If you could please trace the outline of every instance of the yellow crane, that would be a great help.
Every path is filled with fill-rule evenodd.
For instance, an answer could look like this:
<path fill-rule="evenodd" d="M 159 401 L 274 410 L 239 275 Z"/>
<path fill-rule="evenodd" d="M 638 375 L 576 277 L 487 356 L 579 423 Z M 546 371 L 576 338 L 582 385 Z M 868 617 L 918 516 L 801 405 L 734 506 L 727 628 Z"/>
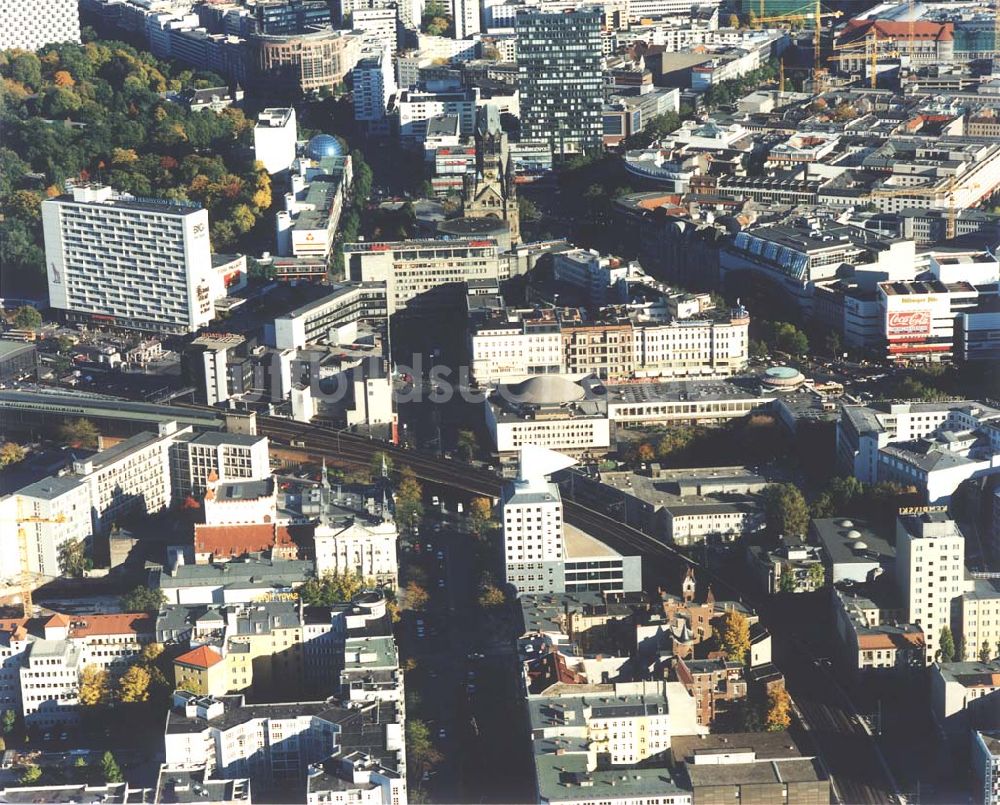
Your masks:
<path fill-rule="evenodd" d="M 822 20 L 827 19 L 835 19 L 843 16 L 843 11 L 823 12 L 820 0 L 815 0 L 813 12 L 806 11 L 805 5 L 800 12 L 771 16 L 764 16 L 763 13 L 753 22 L 758 25 L 770 23 L 783 23 L 804 22 L 810 20 L 814 22 L 813 42 L 814 46 L 814 64 L 812 76 L 815 90 L 823 73 L 821 53 L 821 36 Z M 760 0 L 762 13 L 764 8 L 764 0 Z"/>
<path fill-rule="evenodd" d="M 838 52 L 828 57 L 828 62 L 855 61 L 864 61 L 868 63 L 870 72 L 871 89 L 877 89 L 877 66 L 880 60 L 897 58 L 899 54 L 898 50 L 880 51 L 878 46 L 882 43 L 892 42 L 890 38 L 879 38 L 877 33 L 873 28 L 862 42 L 853 42 L 847 45 L 834 45 L 834 50 Z"/>
<path fill-rule="evenodd" d="M 29 562 L 28 549 L 28 539 L 25 524 L 32 523 L 64 523 L 67 519 L 62 512 L 53 517 L 27 516 L 18 518 L 18 535 L 21 570 L 20 574 L 22 595 L 22 604 L 26 617 L 30 617 L 33 605 L 32 594 L 31 573 L 28 569 Z"/>
<path fill-rule="evenodd" d="M 955 192 L 959 185 L 959 180 L 952 176 L 943 186 L 930 187 L 918 186 L 906 188 L 880 189 L 871 190 L 869 195 L 869 199 L 882 198 L 916 197 L 937 199 L 945 196 L 947 201 L 945 238 L 951 241 L 956 235 L 958 209 L 955 200 Z M 971 184 L 970 189 L 977 189 L 979 184 Z"/>

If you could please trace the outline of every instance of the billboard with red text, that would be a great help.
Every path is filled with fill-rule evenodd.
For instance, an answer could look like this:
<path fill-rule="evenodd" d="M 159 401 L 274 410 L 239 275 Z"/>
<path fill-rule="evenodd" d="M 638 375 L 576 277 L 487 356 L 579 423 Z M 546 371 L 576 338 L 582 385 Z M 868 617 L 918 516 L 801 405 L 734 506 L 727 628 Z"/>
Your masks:
<path fill-rule="evenodd" d="M 912 341 L 925 339 L 929 337 L 931 333 L 932 314 L 930 310 L 924 309 L 908 310 L 891 311 L 887 312 L 886 329 L 886 336 L 889 341 Z"/>

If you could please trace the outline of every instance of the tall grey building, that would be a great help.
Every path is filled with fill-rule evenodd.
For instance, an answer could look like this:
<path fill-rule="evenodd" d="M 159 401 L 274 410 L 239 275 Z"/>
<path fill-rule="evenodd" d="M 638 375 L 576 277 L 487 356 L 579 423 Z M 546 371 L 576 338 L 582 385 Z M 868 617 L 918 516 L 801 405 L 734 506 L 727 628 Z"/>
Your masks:
<path fill-rule="evenodd" d="M 522 140 L 548 140 L 556 153 L 578 152 L 602 146 L 602 46 L 600 30 L 600 12 L 597 8 L 560 13 L 524 12 L 516 17 Z"/>

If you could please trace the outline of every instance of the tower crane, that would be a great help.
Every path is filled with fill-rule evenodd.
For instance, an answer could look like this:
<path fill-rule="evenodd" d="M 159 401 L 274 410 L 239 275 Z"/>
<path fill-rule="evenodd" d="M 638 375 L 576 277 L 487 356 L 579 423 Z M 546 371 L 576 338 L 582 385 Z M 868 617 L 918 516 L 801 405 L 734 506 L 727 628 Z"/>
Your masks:
<path fill-rule="evenodd" d="M 33 523 L 63 523 L 67 520 L 64 514 L 60 512 L 53 517 L 32 516 L 18 517 L 18 543 L 21 569 L 20 576 L 22 603 L 26 617 L 30 617 L 32 609 L 32 574 L 28 569 L 29 564 L 27 531 L 24 524 Z"/>
<path fill-rule="evenodd" d="M 755 24 L 803 22 L 811 19 L 814 23 L 813 41 L 814 47 L 814 64 L 812 77 L 815 89 L 823 72 L 821 54 L 821 28 L 823 19 L 835 19 L 844 15 L 842 11 L 823 12 L 820 0 L 815 0 L 813 11 L 807 11 L 809 3 L 805 4 L 799 12 L 772 16 L 763 16 L 763 14 L 755 20 Z M 764 0 L 760 0 L 762 13 L 764 8 Z"/>
<path fill-rule="evenodd" d="M 828 62 L 857 61 L 862 60 L 868 62 L 870 71 L 871 89 L 877 89 L 877 66 L 880 60 L 896 58 L 899 54 L 898 50 L 879 51 L 879 43 L 893 42 L 887 38 L 879 38 L 877 33 L 873 28 L 866 36 L 862 43 L 854 42 L 847 45 L 834 45 L 834 50 L 839 52 L 828 57 Z"/>
<path fill-rule="evenodd" d="M 955 195 L 960 183 L 956 177 L 950 177 L 943 186 L 930 187 L 920 186 L 905 188 L 881 189 L 875 189 L 869 192 L 869 199 L 881 198 L 920 197 L 938 199 L 945 195 L 947 204 L 945 238 L 951 240 L 956 236 L 958 210 L 955 199 Z M 978 183 L 970 185 L 970 189 L 975 189 L 979 187 Z"/>

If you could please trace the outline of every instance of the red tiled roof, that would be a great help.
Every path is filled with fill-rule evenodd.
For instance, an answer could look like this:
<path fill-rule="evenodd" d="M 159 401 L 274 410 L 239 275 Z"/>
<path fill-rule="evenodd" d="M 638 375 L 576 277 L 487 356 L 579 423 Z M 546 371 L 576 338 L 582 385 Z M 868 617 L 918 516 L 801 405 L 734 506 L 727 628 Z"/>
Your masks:
<path fill-rule="evenodd" d="M 153 617 L 144 613 L 123 613 L 121 614 L 90 614 L 78 617 L 71 622 L 69 633 L 71 637 L 82 637 L 104 635 L 151 633 L 155 632 L 155 622 Z"/>
<path fill-rule="evenodd" d="M 849 20 L 841 37 L 841 41 L 853 41 L 865 37 L 873 28 L 879 38 L 906 40 L 910 40 L 910 23 L 905 21 L 877 20 Z M 926 40 L 949 41 L 953 40 L 954 30 L 954 23 L 939 23 L 928 21 L 915 21 L 913 25 L 913 38 L 917 40 Z"/>
<path fill-rule="evenodd" d="M 68 628 L 70 625 L 70 621 L 69 617 L 61 613 L 55 613 L 44 623 L 45 627 Z"/>
<path fill-rule="evenodd" d="M 200 646 L 176 658 L 174 662 L 195 667 L 207 669 L 222 661 L 222 656 L 215 650 L 207 646 Z"/>
<path fill-rule="evenodd" d="M 196 553 L 210 553 L 219 557 L 237 557 L 247 553 L 267 550 L 273 548 L 291 548 L 295 545 L 292 530 L 288 527 L 270 523 L 263 524 L 221 525 L 195 524 L 194 547 Z"/>

